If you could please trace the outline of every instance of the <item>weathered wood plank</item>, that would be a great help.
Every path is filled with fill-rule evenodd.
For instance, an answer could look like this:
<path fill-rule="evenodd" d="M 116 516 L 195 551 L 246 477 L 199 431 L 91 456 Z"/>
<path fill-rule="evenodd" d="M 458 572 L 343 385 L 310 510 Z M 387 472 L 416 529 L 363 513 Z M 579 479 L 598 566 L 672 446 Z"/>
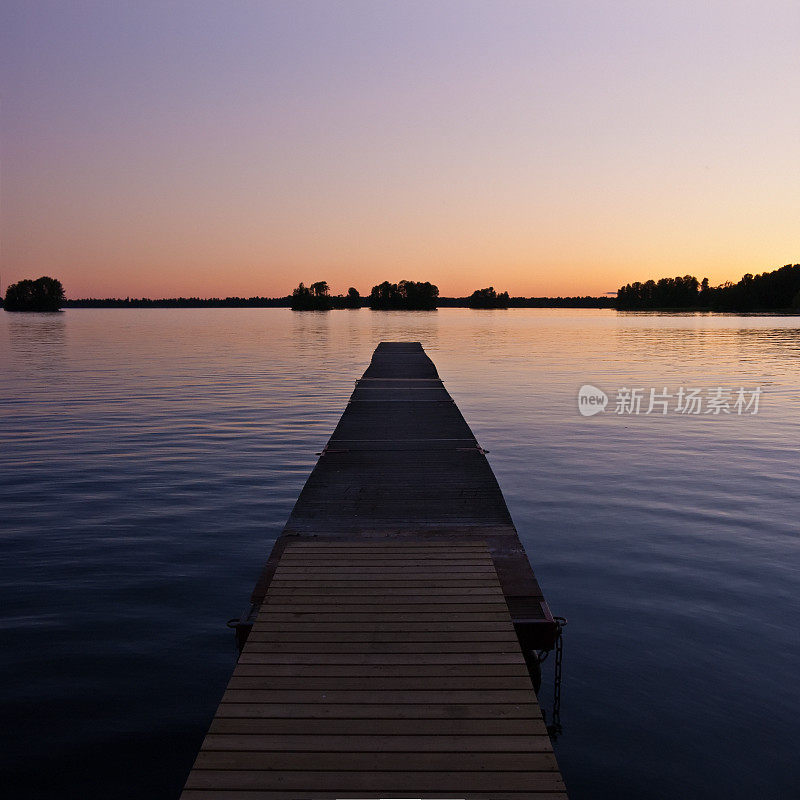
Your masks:
<path fill-rule="evenodd" d="M 233 676 L 251 677 L 268 676 L 274 677 L 285 676 L 292 677 L 299 681 L 306 678 L 321 677 L 335 677 L 380 678 L 399 677 L 403 678 L 420 677 L 499 677 L 510 676 L 530 679 L 526 664 L 521 660 L 512 664 L 476 664 L 471 662 L 462 664 L 407 664 L 403 665 L 385 664 L 361 665 L 346 665 L 313 663 L 305 664 L 259 664 L 237 663 Z"/>
<path fill-rule="evenodd" d="M 335 609 L 325 612 L 272 612 L 266 605 L 258 616 L 258 620 L 266 622 L 274 622 L 302 620 L 309 622 L 399 622 L 403 621 L 410 622 L 430 621 L 463 622 L 503 622 L 507 619 L 508 611 L 491 613 L 467 612 L 460 613 L 456 612 L 443 613 L 434 611 L 424 612 L 392 612 L 383 610 L 370 612 L 355 612 Z"/>
<path fill-rule="evenodd" d="M 478 632 L 497 631 L 506 632 L 514 629 L 508 619 L 496 621 L 445 621 L 430 619 L 423 621 L 404 621 L 340 622 L 328 620 L 313 621 L 303 618 L 286 622 L 261 620 L 257 630 L 264 632 L 295 632 L 319 632 L 346 631 L 361 632 L 365 631 L 384 632 L 388 631 L 405 632 L 427 631 L 432 632 L 459 631 L 474 631 Z"/>
<path fill-rule="evenodd" d="M 403 771 L 410 770 L 441 772 L 452 772 L 454 760 L 459 756 L 458 751 L 443 752 L 405 751 L 400 758 L 396 752 L 375 751 L 370 746 L 367 752 L 320 750 L 314 752 L 260 751 L 250 749 L 242 751 L 202 749 L 194 766 L 196 770 L 249 770 L 268 771 L 277 770 L 317 772 L 366 772 L 397 771 L 402 763 Z M 484 771 L 553 771 L 556 764 L 552 751 L 539 752 L 517 751 L 511 753 L 494 751 L 486 752 L 471 750 L 469 754 L 470 769 Z"/>
<path fill-rule="evenodd" d="M 252 652 L 247 647 L 240 657 L 240 664 L 346 664 L 354 665 L 379 664 L 399 665 L 404 664 L 519 664 L 524 663 L 521 653 L 511 651 L 504 653 L 400 653 L 307 654 L 287 653 Z"/>
<path fill-rule="evenodd" d="M 425 793 L 431 791 L 453 791 L 455 786 L 469 786 L 472 791 L 564 791 L 564 785 L 559 774 L 552 771 L 484 772 L 460 770 L 448 772 L 420 771 L 404 771 L 401 766 L 397 771 L 353 771 L 345 772 L 252 770 L 193 770 L 187 781 L 187 788 L 258 790 L 263 789 L 280 789 L 298 792 L 326 790 L 340 792 L 342 797 L 349 797 L 351 791 L 369 791 L 391 796 L 396 792 Z"/>
<path fill-rule="evenodd" d="M 307 642 L 279 641 L 268 642 L 256 640 L 250 643 L 249 652 L 302 653 L 448 653 L 502 653 L 513 652 L 519 648 L 517 642 L 457 641 L 453 642 L 433 641 L 422 642 L 410 641 L 397 642 L 393 641 L 349 642 L 329 641 Z"/>
<path fill-rule="evenodd" d="M 234 689 L 228 688 L 222 698 L 222 703 L 309 704 L 392 704 L 396 705 L 433 703 L 444 705 L 486 704 L 490 705 L 505 704 L 535 704 L 535 698 L 530 690 L 492 690 L 444 691 L 440 690 L 426 691 L 396 691 L 386 690 L 344 691 L 336 689 L 330 689 L 322 691 Z"/>
<path fill-rule="evenodd" d="M 401 631 L 383 631 L 377 628 L 373 631 L 363 632 L 342 631 L 338 632 L 328 632 L 323 626 L 317 626 L 311 631 L 299 631 L 295 630 L 280 632 L 273 631 L 269 628 L 261 628 L 250 634 L 248 641 L 255 642 L 317 642 L 321 643 L 334 642 L 391 642 L 395 643 L 414 642 L 472 642 L 478 640 L 482 642 L 501 642 L 513 645 L 518 644 L 512 629 L 505 630 L 477 632 L 471 631 L 452 631 L 444 628 L 434 631 L 405 632 Z"/>
<path fill-rule="evenodd" d="M 218 717 L 211 722 L 209 733 L 220 733 L 286 735 L 317 735 L 321 736 L 352 735 L 401 737 L 423 735 L 439 739 L 444 747 L 452 737 L 490 736 L 501 740 L 509 736 L 548 736 L 543 718 L 498 719 L 474 718 L 420 718 L 416 719 L 352 718 L 339 719 L 335 718 L 299 719 L 284 718 Z"/>
<path fill-rule="evenodd" d="M 298 793 L 285 790 L 231 790 L 209 789 L 187 789 L 182 796 L 182 800 L 298 800 Z M 467 797 L 467 800 L 566 800 L 567 796 L 565 792 L 535 791 L 520 792 L 493 792 L 489 793 L 479 792 L 460 793 L 460 797 Z M 376 800 L 376 792 L 347 791 L 346 799 L 340 791 L 304 791 L 302 793 L 302 800 Z M 454 792 L 425 792 L 424 800 L 454 800 Z"/>
<path fill-rule="evenodd" d="M 204 740 L 202 750 L 207 751 L 231 751 L 333 753 L 353 752 L 370 754 L 379 753 L 435 752 L 456 753 L 473 752 L 530 753 L 535 752 L 552 753 L 552 748 L 549 736 L 545 733 L 537 735 L 433 735 L 339 735 L 304 734 L 300 735 L 236 734 L 209 733 Z"/>
<path fill-rule="evenodd" d="M 444 575 L 442 576 L 427 576 L 428 580 L 398 577 L 383 577 L 379 580 L 370 576 L 360 581 L 357 576 L 348 576 L 347 578 L 328 576 L 274 579 L 274 587 L 279 590 L 286 588 L 328 587 L 352 590 L 357 587 L 358 591 L 384 587 L 393 589 L 414 588 L 426 589 L 430 591 L 462 588 L 467 591 L 476 588 L 487 588 L 495 590 L 500 586 L 494 577 L 483 578 L 460 578 L 456 575 Z"/>
<path fill-rule="evenodd" d="M 337 613 L 426 614 L 430 613 L 436 615 L 452 613 L 463 614 L 482 613 L 497 613 L 503 615 L 507 614 L 507 607 L 504 601 L 498 598 L 486 599 L 478 603 L 471 602 L 468 598 L 460 598 L 457 603 L 453 597 L 449 602 L 442 599 L 438 602 L 425 601 L 414 603 L 404 603 L 398 600 L 386 603 L 357 601 L 347 603 L 338 598 L 330 598 L 327 602 L 321 601 L 311 603 L 300 601 L 288 601 L 279 597 L 270 597 L 262 608 L 263 614 L 288 613 L 298 614 L 313 613 L 317 614 L 328 613 Z M 381 612 L 374 611 L 379 607 Z"/>
<path fill-rule="evenodd" d="M 277 586 L 272 583 L 269 596 L 271 602 L 283 598 L 304 602 L 306 597 L 318 601 L 326 597 L 338 602 L 340 597 L 346 602 L 348 598 L 363 598 L 362 602 L 399 602 L 406 598 L 405 602 L 416 602 L 420 599 L 428 598 L 434 602 L 439 602 L 452 595 L 458 598 L 467 597 L 472 602 L 482 602 L 482 598 L 488 596 L 496 598 L 496 585 L 473 587 L 467 593 L 461 585 L 433 588 L 399 586 L 396 593 L 388 594 L 382 586 L 376 586 L 364 588 L 362 584 L 338 586 L 334 584 L 324 584 Z"/>
<path fill-rule="evenodd" d="M 454 578 L 462 573 L 465 577 L 476 576 L 494 576 L 494 567 L 489 564 L 480 565 L 460 563 L 445 563 L 410 562 L 403 565 L 371 567 L 363 564 L 350 565 L 346 568 L 336 568 L 325 564 L 294 566 L 279 566 L 276 573 L 284 579 L 292 577 L 301 578 L 308 576 L 331 577 L 340 578 L 350 576 L 363 577 L 366 570 L 373 579 L 388 576 L 408 577 L 410 570 L 419 579 L 429 575 L 433 578 L 442 577 Z"/>
<path fill-rule="evenodd" d="M 188 789 L 182 795 L 183 800 L 298 800 L 298 793 L 285 790 L 231 790 L 209 789 Z M 566 800 L 567 796 L 564 791 L 539 791 L 527 790 L 522 792 L 462 792 L 457 796 L 467 798 L 467 800 Z M 304 791 L 302 793 L 302 800 L 376 800 L 376 792 L 347 791 L 346 796 L 340 791 Z M 454 792 L 431 792 L 425 791 L 424 800 L 454 800 Z M 392 792 L 392 797 L 400 793 Z"/>
<path fill-rule="evenodd" d="M 314 676 L 304 675 L 299 681 L 297 676 L 276 676 L 272 675 L 254 676 L 239 675 L 235 673 L 228 683 L 228 689 L 246 689 L 287 690 L 298 689 L 326 691 L 333 685 L 342 690 L 360 690 L 377 691 L 388 690 L 411 691 L 428 691 L 461 690 L 467 691 L 509 689 L 531 691 L 531 682 L 528 676 L 520 677 L 493 675 L 481 676 L 464 676 L 460 677 L 446 676 L 407 677 L 393 676 L 388 677 L 344 676 L 337 677 L 333 681 L 331 676 Z"/>
<path fill-rule="evenodd" d="M 302 704 L 256 702 L 252 703 L 221 703 L 217 710 L 217 717 L 292 718 L 335 718 L 344 719 L 377 718 L 390 720 L 397 719 L 478 719 L 487 720 L 510 719 L 541 719 L 541 712 L 536 701 L 526 704 L 426 704 L 422 705 L 385 703 L 325 704 L 312 703 Z"/>

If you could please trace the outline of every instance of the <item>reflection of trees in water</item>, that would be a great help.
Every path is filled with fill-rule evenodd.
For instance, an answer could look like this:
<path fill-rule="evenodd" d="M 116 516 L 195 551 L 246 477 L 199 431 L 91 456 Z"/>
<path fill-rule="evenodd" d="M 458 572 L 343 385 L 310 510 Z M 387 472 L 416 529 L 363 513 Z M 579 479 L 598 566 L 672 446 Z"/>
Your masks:
<path fill-rule="evenodd" d="M 441 320 L 438 315 L 427 311 L 382 311 L 378 314 L 365 310 L 350 314 L 310 313 L 293 314 L 291 318 L 293 348 L 298 355 L 311 354 L 339 353 L 343 343 L 348 343 L 351 355 L 356 355 L 360 349 L 371 352 L 380 341 L 420 341 L 424 347 L 438 347 Z M 365 327 L 372 332 L 366 340 L 364 334 Z"/>
<path fill-rule="evenodd" d="M 373 332 L 370 342 L 374 348 L 381 341 L 420 341 L 425 349 L 437 349 L 441 319 L 438 313 L 434 314 L 428 311 L 382 311 L 378 313 L 371 313 L 369 320 L 370 327 Z"/>
<path fill-rule="evenodd" d="M 737 329 L 738 343 L 742 348 L 748 347 L 750 342 L 755 338 L 765 352 L 785 358 L 797 358 L 800 354 L 800 327 L 792 327 L 790 328 L 765 328 L 761 329 L 743 328 Z M 754 337 L 755 332 L 758 336 Z"/>
<path fill-rule="evenodd" d="M 62 313 L 37 313 L 13 314 L 7 313 L 7 326 L 10 342 L 11 359 L 16 362 L 23 362 L 34 368 L 49 368 L 63 361 L 66 342 L 66 315 Z"/>
<path fill-rule="evenodd" d="M 298 355 L 306 353 L 328 353 L 332 348 L 330 332 L 332 315 L 328 313 L 296 313 L 291 316 L 291 323 L 293 333 L 292 340 L 293 346 Z"/>
<path fill-rule="evenodd" d="M 668 358 L 677 368 L 682 368 L 684 361 L 705 357 L 713 370 L 728 368 L 737 370 L 747 363 L 765 364 L 777 360 L 781 363 L 795 360 L 800 354 L 800 328 L 793 324 L 789 327 L 760 327 L 759 322 L 764 317 L 739 315 L 735 318 L 737 325 L 731 317 L 704 317 L 694 320 L 689 316 L 652 314 L 650 323 L 641 317 L 632 324 L 619 326 L 615 332 L 617 352 L 628 354 L 630 362 L 659 363 Z M 752 325 L 740 324 L 747 319 L 752 320 Z M 690 327 L 694 321 L 698 327 Z"/>

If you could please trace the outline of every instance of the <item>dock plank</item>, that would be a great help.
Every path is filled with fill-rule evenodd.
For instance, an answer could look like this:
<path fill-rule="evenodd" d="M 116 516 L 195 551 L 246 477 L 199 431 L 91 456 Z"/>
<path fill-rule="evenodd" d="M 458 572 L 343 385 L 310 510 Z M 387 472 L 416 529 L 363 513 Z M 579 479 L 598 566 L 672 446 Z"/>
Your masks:
<path fill-rule="evenodd" d="M 182 796 L 183 800 L 376 800 L 376 792 L 350 791 L 346 798 L 337 798 L 335 793 L 323 791 L 304 791 L 299 799 L 298 794 L 280 790 L 275 791 L 251 790 L 224 790 L 186 789 Z M 564 791 L 538 791 L 534 793 L 527 791 L 525 792 L 474 792 L 469 795 L 470 800 L 566 800 L 567 796 Z M 423 800 L 454 800 L 453 792 L 426 792 Z"/>
<path fill-rule="evenodd" d="M 345 752 L 372 753 L 439 752 L 451 753 L 474 752 L 486 753 L 491 752 L 511 753 L 524 752 L 539 752 L 550 753 L 551 746 L 548 734 L 512 735 L 453 735 L 446 737 L 438 735 L 368 735 L 274 734 L 220 733 L 207 736 L 205 751 L 247 751 L 268 752 L 294 751 L 310 753 L 341 753 Z"/>
<path fill-rule="evenodd" d="M 483 718 L 475 719 L 420 718 L 416 719 L 352 718 L 346 719 L 326 718 L 322 719 L 248 718 L 241 717 L 231 718 L 215 717 L 209 728 L 209 735 L 220 733 L 285 735 L 311 735 L 328 736 L 355 735 L 400 737 L 421 735 L 438 738 L 445 746 L 450 739 L 458 736 L 470 738 L 474 736 L 486 735 L 501 740 L 511 736 L 547 736 L 547 731 L 543 720 L 529 718 L 493 720 Z"/>
<path fill-rule="evenodd" d="M 403 769 L 402 761 L 398 759 L 398 769 L 390 771 L 292 771 L 237 769 L 214 770 L 208 769 L 193 769 L 186 784 L 187 789 L 256 790 L 270 789 L 304 793 L 295 797 L 299 800 L 309 791 L 329 791 L 339 798 L 350 798 L 352 791 L 367 791 L 392 796 L 397 792 L 413 792 L 415 797 L 433 791 L 453 791 L 452 787 L 467 784 L 474 791 L 516 791 L 527 792 L 564 790 L 563 781 L 558 773 L 551 771 L 517 771 L 511 772 L 489 771 L 408 771 Z M 346 791 L 341 790 L 343 785 L 348 787 Z"/>
<path fill-rule="evenodd" d="M 402 751 L 402 758 L 395 750 L 377 751 L 374 744 L 366 744 L 366 751 L 339 751 L 329 748 L 312 752 L 290 752 L 282 749 L 265 751 L 249 748 L 240 751 L 203 749 L 196 762 L 196 768 L 207 770 L 234 770 L 272 771 L 277 770 L 319 772 L 388 772 L 401 770 L 449 772 L 453 770 L 455 752 L 431 752 L 422 750 Z M 495 772 L 512 771 L 552 772 L 556 766 L 554 754 L 548 750 L 536 752 L 525 751 L 499 752 L 495 750 L 487 752 L 472 749 L 468 752 L 471 770 Z M 418 740 L 417 745 L 425 744 Z"/>

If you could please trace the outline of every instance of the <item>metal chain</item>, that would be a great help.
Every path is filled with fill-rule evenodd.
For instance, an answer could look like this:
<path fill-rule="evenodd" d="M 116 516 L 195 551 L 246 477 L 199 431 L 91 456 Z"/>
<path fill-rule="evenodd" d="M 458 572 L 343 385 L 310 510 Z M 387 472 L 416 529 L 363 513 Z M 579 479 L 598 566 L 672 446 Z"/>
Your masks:
<path fill-rule="evenodd" d="M 552 714 L 552 723 L 547 726 L 548 732 L 553 740 L 556 740 L 558 736 L 562 733 L 562 728 L 560 716 L 562 678 L 563 648 L 563 627 L 568 623 L 565 617 L 554 617 L 558 627 L 555 644 L 554 673 L 554 684 Z"/>

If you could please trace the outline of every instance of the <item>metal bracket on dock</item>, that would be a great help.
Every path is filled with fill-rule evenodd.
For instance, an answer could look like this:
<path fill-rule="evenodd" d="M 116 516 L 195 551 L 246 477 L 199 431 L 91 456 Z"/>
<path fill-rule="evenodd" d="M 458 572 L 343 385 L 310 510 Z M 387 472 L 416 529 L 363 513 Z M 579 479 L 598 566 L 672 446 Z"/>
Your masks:
<path fill-rule="evenodd" d="M 346 448 L 332 448 L 326 445 L 321 452 L 315 452 L 315 455 L 320 456 L 326 455 L 330 453 L 345 453 L 350 451 Z"/>
<path fill-rule="evenodd" d="M 252 605 L 247 613 L 238 618 L 232 618 L 225 623 L 227 627 L 234 630 L 235 640 L 239 656 L 240 655 L 252 629 L 258 610 L 258 606 Z"/>

